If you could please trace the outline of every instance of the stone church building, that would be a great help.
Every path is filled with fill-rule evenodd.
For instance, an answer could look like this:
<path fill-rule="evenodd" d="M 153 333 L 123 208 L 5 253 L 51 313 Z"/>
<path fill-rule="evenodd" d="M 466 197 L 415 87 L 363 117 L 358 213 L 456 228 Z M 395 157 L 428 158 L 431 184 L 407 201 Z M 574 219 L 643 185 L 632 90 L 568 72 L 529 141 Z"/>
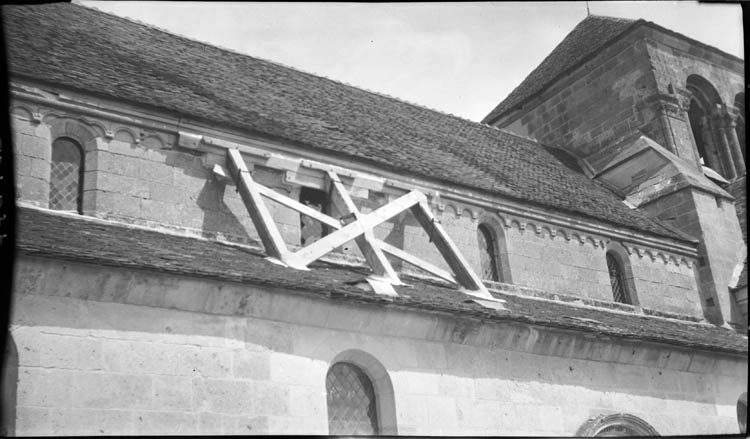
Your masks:
<path fill-rule="evenodd" d="M 8 435 L 316 434 L 617 436 L 739 433 L 745 421 L 748 365 L 745 182 L 744 61 L 650 22 L 591 16 L 583 20 L 530 75 L 479 124 L 287 67 L 174 35 L 150 26 L 74 4 L 3 6 L 15 171 L 17 233 L 11 315 L 2 379 L 2 429 Z"/>

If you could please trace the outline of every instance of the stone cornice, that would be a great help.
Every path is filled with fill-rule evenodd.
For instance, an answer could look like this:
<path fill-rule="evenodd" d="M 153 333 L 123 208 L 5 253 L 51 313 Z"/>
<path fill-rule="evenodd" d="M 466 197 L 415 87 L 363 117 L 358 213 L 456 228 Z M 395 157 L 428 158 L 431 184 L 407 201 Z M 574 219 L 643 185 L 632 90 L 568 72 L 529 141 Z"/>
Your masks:
<path fill-rule="evenodd" d="M 693 245 L 666 238 L 653 237 L 633 232 L 629 230 L 567 215 L 499 197 L 491 196 L 473 191 L 469 188 L 461 188 L 404 176 L 369 165 L 288 145 L 281 142 L 234 132 L 230 130 L 219 130 L 198 122 L 145 110 L 131 105 L 86 96 L 76 92 L 25 81 L 25 85 L 16 81 L 11 83 L 11 114 L 16 113 L 24 114 L 35 122 L 40 123 L 48 113 L 80 120 L 97 131 L 103 137 L 111 139 L 120 132 L 127 132 L 136 143 L 149 136 L 159 140 L 161 147 L 172 148 L 174 143 L 170 139 L 187 134 L 236 144 L 242 152 L 241 146 L 245 145 L 300 158 L 321 161 L 384 178 L 392 183 L 386 185 L 403 190 L 414 188 L 421 190 L 436 204 L 435 198 L 450 199 L 456 204 L 466 204 L 479 209 L 514 215 L 519 218 L 524 218 L 523 223 L 531 222 L 566 228 L 572 231 L 606 236 L 614 240 L 622 240 L 690 257 L 697 257 L 697 250 Z M 460 208 L 472 212 L 471 206 Z M 478 213 L 470 213 L 474 219 Z"/>

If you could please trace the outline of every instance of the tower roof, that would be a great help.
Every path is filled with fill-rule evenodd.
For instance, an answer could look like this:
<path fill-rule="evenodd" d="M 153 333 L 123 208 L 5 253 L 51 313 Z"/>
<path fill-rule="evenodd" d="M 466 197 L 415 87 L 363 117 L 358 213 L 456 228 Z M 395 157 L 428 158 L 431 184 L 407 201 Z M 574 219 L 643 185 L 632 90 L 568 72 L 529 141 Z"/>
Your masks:
<path fill-rule="evenodd" d="M 560 75 L 573 68 L 594 54 L 635 25 L 643 22 L 643 20 L 636 21 L 627 19 L 590 15 L 580 22 L 526 78 L 501 102 L 484 118 L 483 122 L 490 123 L 499 116 L 516 107 L 535 94 L 543 90 Z"/>

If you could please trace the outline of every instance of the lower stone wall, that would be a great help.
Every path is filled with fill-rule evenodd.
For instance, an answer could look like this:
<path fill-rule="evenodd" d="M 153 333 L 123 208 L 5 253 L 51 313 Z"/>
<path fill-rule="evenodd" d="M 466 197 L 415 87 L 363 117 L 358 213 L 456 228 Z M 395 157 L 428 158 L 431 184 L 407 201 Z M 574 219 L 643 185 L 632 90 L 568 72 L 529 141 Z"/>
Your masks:
<path fill-rule="evenodd" d="M 380 394 L 385 433 L 416 435 L 572 435 L 589 418 L 608 413 L 628 413 L 642 419 L 664 435 L 737 433 L 735 401 L 747 384 L 747 360 L 660 346 L 607 340 L 518 324 L 486 324 L 439 315 L 364 305 L 355 307 L 328 300 L 249 286 L 153 273 L 91 266 L 22 256 L 18 261 L 11 330 L 18 367 L 15 434 L 19 435 L 140 434 L 328 434 L 325 376 L 331 365 L 342 358 L 359 364 L 376 383 L 376 392 L 391 386 L 393 392 Z M 550 354 L 549 340 L 563 345 L 564 356 Z M 589 342 L 608 343 L 595 356 Z"/>

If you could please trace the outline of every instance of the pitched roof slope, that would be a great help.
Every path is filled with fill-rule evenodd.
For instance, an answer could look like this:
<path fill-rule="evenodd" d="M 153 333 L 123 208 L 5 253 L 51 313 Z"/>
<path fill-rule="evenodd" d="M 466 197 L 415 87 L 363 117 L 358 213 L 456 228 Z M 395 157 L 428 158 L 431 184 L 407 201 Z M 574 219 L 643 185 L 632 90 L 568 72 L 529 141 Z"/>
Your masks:
<path fill-rule="evenodd" d="M 390 170 L 475 189 L 656 235 L 685 240 L 662 224 L 626 207 L 614 194 L 579 172 L 567 168 L 545 150 L 532 141 L 502 131 L 273 63 L 194 41 L 125 19 L 74 4 L 59 3 L 33 6 L 4 6 L 2 10 L 11 77 L 30 79 L 80 90 L 207 121 L 215 125 L 234 128 L 292 142 L 300 146 L 357 159 Z"/>
<path fill-rule="evenodd" d="M 499 104 L 482 120 L 486 123 L 490 123 L 503 114 L 521 104 L 527 99 L 544 89 L 560 75 L 573 68 L 590 56 L 596 53 L 631 27 L 644 22 L 643 20 L 636 21 L 627 19 L 590 15 L 580 22 L 526 78 Z"/>
<path fill-rule="evenodd" d="M 308 271 L 295 270 L 267 261 L 261 252 L 235 245 L 170 234 L 69 214 L 63 214 L 28 208 L 19 208 L 17 218 L 18 229 L 17 246 L 20 254 L 41 256 L 125 269 L 144 269 L 174 275 L 199 277 L 286 289 L 290 293 L 316 296 L 329 299 L 440 312 L 488 321 L 511 321 L 595 333 L 606 336 L 622 337 L 640 342 L 647 340 L 707 350 L 747 354 L 748 339 L 733 331 L 711 325 L 626 313 L 493 292 L 495 296 L 505 299 L 507 310 L 498 311 L 490 310 L 470 301 L 470 297 L 452 288 L 413 278 L 407 279 L 411 287 L 396 286 L 399 297 L 386 297 L 362 290 L 352 284 L 362 280 L 367 273 L 318 262 Z M 228 265 L 226 261 L 242 261 Z"/>

